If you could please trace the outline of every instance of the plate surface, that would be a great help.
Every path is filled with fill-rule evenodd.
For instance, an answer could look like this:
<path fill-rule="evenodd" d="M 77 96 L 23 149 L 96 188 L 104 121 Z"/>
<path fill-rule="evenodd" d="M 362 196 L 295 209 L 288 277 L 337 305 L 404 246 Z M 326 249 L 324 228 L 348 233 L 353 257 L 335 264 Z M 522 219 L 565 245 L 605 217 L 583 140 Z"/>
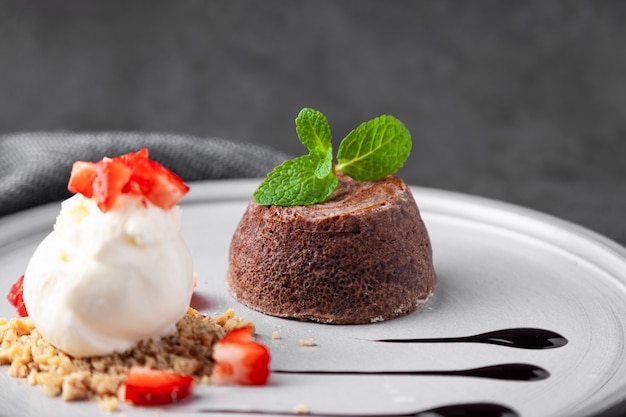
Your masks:
<path fill-rule="evenodd" d="M 508 381 L 468 377 L 434 376 L 350 376 L 272 375 L 269 386 L 257 388 L 199 386 L 195 397 L 175 409 L 137 408 L 121 405 L 126 416 L 153 416 L 161 412 L 174 416 L 193 415 L 193 410 L 229 408 L 289 411 L 304 404 L 310 411 L 360 414 L 410 412 L 448 404 L 472 402 L 495 402 L 509 406 L 523 416 L 590 416 L 626 398 L 626 364 L 623 360 L 626 316 L 626 249 L 605 238 L 573 224 L 528 209 L 481 198 L 439 190 L 411 187 L 431 237 L 439 283 L 436 293 L 422 309 L 409 316 L 387 322 L 353 326 L 335 326 L 285 320 L 262 315 L 237 303 L 227 292 L 224 283 L 230 239 L 258 182 L 253 180 L 197 182 L 183 202 L 183 237 L 191 250 L 199 280 L 194 305 L 206 314 L 218 314 L 232 307 L 238 315 L 256 322 L 258 339 L 271 349 L 273 369 L 378 370 L 456 370 L 518 361 L 544 367 L 551 375 L 543 381 Z M 60 204 L 52 204 L 0 219 L 0 294 L 6 294 L 13 282 L 22 274 L 35 247 L 51 229 Z M 566 337 L 570 343 L 558 349 L 529 350 L 475 343 L 420 344 L 390 344 L 369 342 L 361 339 L 452 337 L 514 327 L 535 327 L 554 331 Z M 93 403 L 69 403 L 45 397 L 39 389 L 6 375 L 6 366 L 0 373 L 1 412 L 13 416 L 67 415 L 95 415 L 99 407 Z M 0 307 L 1 317 L 12 317 L 16 314 L 2 295 Z M 316 346 L 300 346 L 300 339 L 315 339 Z M 272 332 L 279 332 L 280 339 L 272 340 Z"/>

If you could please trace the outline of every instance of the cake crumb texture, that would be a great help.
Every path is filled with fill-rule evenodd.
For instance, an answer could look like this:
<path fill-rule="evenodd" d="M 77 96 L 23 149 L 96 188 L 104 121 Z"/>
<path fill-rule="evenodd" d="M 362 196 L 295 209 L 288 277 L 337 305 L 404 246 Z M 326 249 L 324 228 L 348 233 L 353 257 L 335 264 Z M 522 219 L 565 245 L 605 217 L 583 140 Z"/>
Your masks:
<path fill-rule="evenodd" d="M 208 383 L 213 367 L 212 353 L 213 345 L 222 338 L 227 331 L 241 327 L 255 327 L 250 321 L 236 317 L 232 309 L 213 319 L 190 308 L 187 313 L 177 324 L 175 334 L 169 337 L 141 342 L 135 347 L 127 351 L 103 356 L 84 358 L 75 358 L 58 350 L 41 337 L 30 318 L 26 317 L 9 319 L 0 318 L 0 365 L 8 365 L 8 374 L 13 377 L 25 379 L 30 385 L 39 385 L 46 396 L 59 397 L 66 401 L 98 400 L 101 410 L 114 412 L 123 398 L 123 384 L 130 367 L 134 365 L 166 370 L 195 377 L 197 383 Z"/>

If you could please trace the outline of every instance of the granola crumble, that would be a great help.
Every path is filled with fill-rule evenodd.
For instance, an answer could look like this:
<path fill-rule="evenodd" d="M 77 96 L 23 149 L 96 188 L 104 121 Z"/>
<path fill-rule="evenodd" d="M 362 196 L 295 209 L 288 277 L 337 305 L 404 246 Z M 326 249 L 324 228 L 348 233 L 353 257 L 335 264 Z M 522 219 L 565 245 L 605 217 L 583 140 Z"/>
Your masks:
<path fill-rule="evenodd" d="M 241 327 L 255 327 L 250 321 L 235 317 L 232 308 L 214 319 L 189 307 L 188 313 L 177 323 L 175 334 L 165 338 L 140 342 L 136 347 L 121 353 L 116 352 L 109 355 L 85 358 L 75 358 L 58 350 L 41 337 L 30 318 L 26 317 L 9 319 L 0 318 L 0 365 L 9 365 L 8 372 L 10 376 L 25 379 L 30 385 L 39 385 L 45 394 L 52 397 L 61 396 L 65 401 L 98 400 L 101 410 L 114 411 L 118 406 L 118 402 L 123 399 L 123 383 L 129 368 L 134 365 L 151 367 L 194 376 L 197 383 L 208 384 L 213 367 L 212 354 L 213 345 L 229 330 Z"/>

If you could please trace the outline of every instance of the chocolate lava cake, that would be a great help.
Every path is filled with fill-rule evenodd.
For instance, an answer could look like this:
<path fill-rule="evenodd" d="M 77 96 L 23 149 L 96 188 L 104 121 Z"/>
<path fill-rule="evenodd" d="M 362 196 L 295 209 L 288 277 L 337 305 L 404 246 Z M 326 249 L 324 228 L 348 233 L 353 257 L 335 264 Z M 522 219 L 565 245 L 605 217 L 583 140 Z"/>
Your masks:
<path fill-rule="evenodd" d="M 376 182 L 359 182 L 339 173 L 339 186 L 326 202 L 307 206 L 261 206 L 252 200 L 243 216 L 231 242 L 227 278 L 227 284 L 232 295 L 241 303 L 268 315 L 336 324 L 355 324 L 376 322 L 404 316 L 414 311 L 427 300 L 435 288 L 437 280 L 433 266 L 430 239 L 410 190 L 399 177 L 392 175 Z"/>

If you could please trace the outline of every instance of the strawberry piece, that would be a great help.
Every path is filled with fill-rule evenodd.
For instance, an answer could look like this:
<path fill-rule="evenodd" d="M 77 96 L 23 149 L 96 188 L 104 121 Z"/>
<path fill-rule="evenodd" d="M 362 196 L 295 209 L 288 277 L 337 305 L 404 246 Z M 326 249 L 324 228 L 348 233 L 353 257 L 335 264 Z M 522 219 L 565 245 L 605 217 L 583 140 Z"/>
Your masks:
<path fill-rule="evenodd" d="M 95 175 L 96 163 L 85 161 L 77 161 L 73 164 L 68 185 L 68 190 L 73 193 L 82 193 L 86 198 L 91 198 L 93 194 L 93 189 L 92 185 Z"/>
<path fill-rule="evenodd" d="M 147 159 L 136 160 L 131 181 L 136 184 L 141 192 L 150 202 L 166 210 L 171 208 L 189 191 L 189 187 L 174 173 L 157 162 Z"/>
<path fill-rule="evenodd" d="M 88 198 L 94 197 L 103 213 L 113 209 L 116 201 L 120 194 L 129 193 L 142 195 L 153 204 L 165 210 L 171 209 L 190 190 L 180 177 L 157 162 L 149 159 L 148 150 L 144 148 L 137 152 L 125 154 L 114 158 L 105 158 L 97 163 L 82 161 L 78 161 L 74 163 L 68 184 L 68 189 L 75 193 L 80 192 Z"/>
<path fill-rule="evenodd" d="M 120 161 L 106 158 L 96 164 L 95 175 L 93 182 L 93 195 L 96 199 L 99 208 L 104 212 L 109 210 L 114 207 L 115 201 L 131 178 L 132 173 L 131 169 Z"/>
<path fill-rule="evenodd" d="M 7 296 L 7 300 L 15 307 L 19 316 L 22 317 L 28 316 L 25 304 L 23 298 L 23 287 L 24 275 L 22 275 L 12 286 Z"/>
<path fill-rule="evenodd" d="M 124 384 L 125 388 L 125 400 L 137 405 L 160 405 L 167 404 L 184 399 L 192 394 L 194 380 L 192 376 L 184 375 L 167 371 L 138 366 L 132 366 L 129 370 Z"/>
<path fill-rule="evenodd" d="M 214 346 L 213 355 L 215 364 L 212 376 L 213 380 L 216 384 L 225 385 L 237 384 L 240 385 L 263 385 L 267 382 L 270 372 L 269 367 L 270 357 L 269 350 L 263 345 L 253 340 L 253 329 L 249 327 L 244 327 L 232 330 L 228 333 Z"/>
<path fill-rule="evenodd" d="M 120 161 L 131 168 L 133 168 L 137 163 L 137 161 L 144 160 L 149 158 L 149 154 L 147 148 L 143 148 L 138 151 L 133 153 L 129 153 L 112 158 Z"/>

